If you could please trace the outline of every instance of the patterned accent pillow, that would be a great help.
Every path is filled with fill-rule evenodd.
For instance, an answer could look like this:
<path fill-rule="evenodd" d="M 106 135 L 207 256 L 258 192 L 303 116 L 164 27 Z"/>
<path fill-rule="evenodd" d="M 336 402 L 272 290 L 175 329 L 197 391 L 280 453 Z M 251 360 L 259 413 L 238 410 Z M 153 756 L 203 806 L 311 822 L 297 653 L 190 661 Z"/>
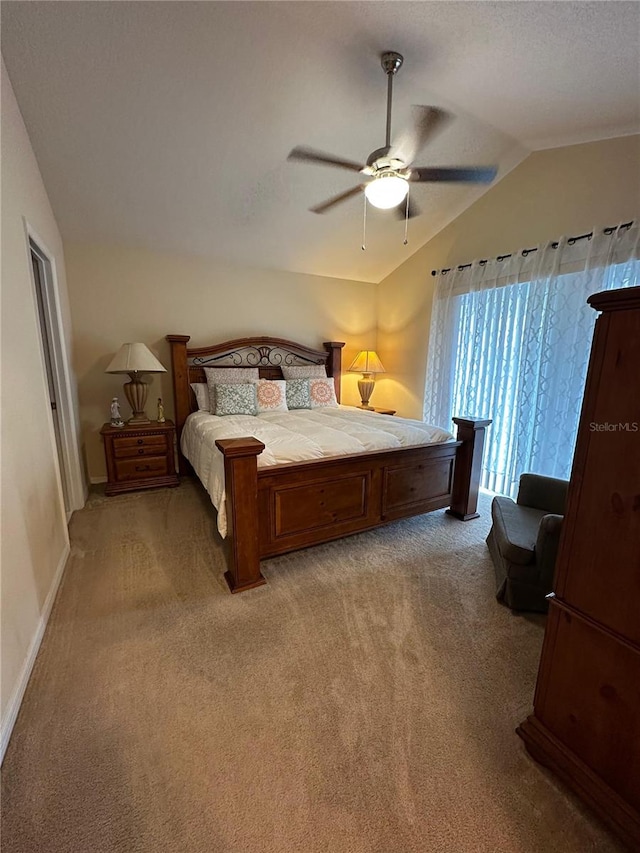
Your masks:
<path fill-rule="evenodd" d="M 285 380 L 301 379 L 308 378 L 327 378 L 326 367 L 323 365 L 308 365 L 306 366 L 282 366 L 282 372 Z"/>
<path fill-rule="evenodd" d="M 286 382 L 283 380 L 272 380 L 260 379 L 256 385 L 257 401 L 257 407 L 258 413 L 267 412 L 281 412 L 288 411 L 286 395 Z"/>
<path fill-rule="evenodd" d="M 208 386 L 206 383 L 191 383 L 190 387 L 191 387 L 197 400 L 198 411 L 205 411 L 209 412 L 211 410 Z"/>
<path fill-rule="evenodd" d="M 332 407 L 337 407 L 338 405 L 336 397 L 334 380 L 329 378 L 321 379 L 311 378 L 309 381 L 311 408 Z"/>
<path fill-rule="evenodd" d="M 288 410 L 303 409 L 311 409 L 311 401 L 308 378 L 286 380 L 286 399 Z"/>
<path fill-rule="evenodd" d="M 216 406 L 216 399 L 215 386 L 220 383 L 229 384 L 240 384 L 259 380 L 259 371 L 258 367 L 247 367 L 243 368 L 229 367 L 224 367 L 220 368 L 204 368 L 208 386 L 210 399 L 210 411 L 215 414 Z"/>
<path fill-rule="evenodd" d="M 242 415 L 257 415 L 256 394 L 256 387 L 254 383 L 236 384 L 217 383 L 216 387 L 216 405 L 215 412 L 216 416 Z"/>

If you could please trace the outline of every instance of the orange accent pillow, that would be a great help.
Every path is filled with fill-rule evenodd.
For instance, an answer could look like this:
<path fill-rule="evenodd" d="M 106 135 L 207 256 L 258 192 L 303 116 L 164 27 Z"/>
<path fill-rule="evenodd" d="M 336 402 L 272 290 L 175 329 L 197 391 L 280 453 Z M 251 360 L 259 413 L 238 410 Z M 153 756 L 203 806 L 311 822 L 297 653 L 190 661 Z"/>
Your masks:
<path fill-rule="evenodd" d="M 318 378 L 310 378 L 309 383 L 311 402 L 311 408 L 337 407 L 338 403 L 336 397 L 334 380 L 327 378 L 322 379 Z"/>
<path fill-rule="evenodd" d="M 258 413 L 273 412 L 281 412 L 288 411 L 286 396 L 286 382 L 283 380 L 269 380 L 261 379 L 256 383 L 257 401 L 257 407 Z"/>

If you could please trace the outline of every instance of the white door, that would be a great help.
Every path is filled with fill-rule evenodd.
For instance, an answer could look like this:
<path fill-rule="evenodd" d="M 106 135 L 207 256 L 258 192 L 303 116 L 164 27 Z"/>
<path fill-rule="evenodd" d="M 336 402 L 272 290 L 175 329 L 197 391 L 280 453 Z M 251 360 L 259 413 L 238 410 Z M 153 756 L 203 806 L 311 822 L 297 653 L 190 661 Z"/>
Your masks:
<path fill-rule="evenodd" d="M 46 258 L 31 240 L 30 244 L 31 258 L 37 305 L 51 412 L 56 444 L 65 510 L 68 516 L 70 510 L 69 491 L 65 461 L 63 451 L 60 417 L 59 401 L 57 397 L 53 360 L 53 351 L 52 332 L 49 326 L 49 321 L 46 306 L 47 302 L 46 283 Z"/>

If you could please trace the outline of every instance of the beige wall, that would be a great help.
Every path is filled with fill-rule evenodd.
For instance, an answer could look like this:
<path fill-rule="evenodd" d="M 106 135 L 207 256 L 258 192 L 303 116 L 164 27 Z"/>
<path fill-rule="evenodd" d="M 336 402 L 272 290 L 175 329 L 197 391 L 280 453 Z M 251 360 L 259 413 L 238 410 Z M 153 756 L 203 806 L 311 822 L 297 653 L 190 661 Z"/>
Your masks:
<path fill-rule="evenodd" d="M 535 152 L 378 285 L 378 353 L 390 374 L 376 391 L 375 403 L 396 407 L 401 415 L 421 418 L 431 306 L 435 281 L 430 270 L 468 262 L 481 257 L 491 257 L 543 242 L 554 237 L 575 235 L 638 217 L 640 210 L 640 135 Z"/>
<path fill-rule="evenodd" d="M 68 549 L 68 537 L 41 351 L 24 216 L 51 253 L 56 267 L 60 291 L 62 314 L 69 327 L 62 242 L 31 146 L 3 62 L 1 111 L 2 131 L 2 249 L 1 276 L 2 280 L 1 363 L 2 390 L 1 441 L 1 517 L 2 651 L 1 708 L 4 745 L 48 611 Z"/>
<path fill-rule="evenodd" d="M 344 340 L 343 361 L 346 368 L 360 348 L 376 347 L 376 285 L 307 275 L 232 266 L 211 260 L 121 247 L 66 244 L 65 249 L 74 334 L 74 366 L 78 381 L 82 432 L 90 478 L 96 480 L 105 476 L 104 455 L 99 430 L 109 416 L 110 399 L 116 394 L 120 399 L 123 418 L 130 414 L 122 389 L 125 377 L 108 375 L 103 372 L 119 346 L 128 340 L 146 343 L 166 368 L 170 368 L 169 348 L 164 338 L 167 333 L 189 334 L 195 346 L 256 334 L 284 337 L 319 348 L 324 340 Z M 147 414 L 154 417 L 156 397 L 163 396 L 168 417 L 174 416 L 170 373 L 153 377 L 148 397 Z M 343 383 L 343 403 L 358 403 L 357 376 L 346 374 Z"/>

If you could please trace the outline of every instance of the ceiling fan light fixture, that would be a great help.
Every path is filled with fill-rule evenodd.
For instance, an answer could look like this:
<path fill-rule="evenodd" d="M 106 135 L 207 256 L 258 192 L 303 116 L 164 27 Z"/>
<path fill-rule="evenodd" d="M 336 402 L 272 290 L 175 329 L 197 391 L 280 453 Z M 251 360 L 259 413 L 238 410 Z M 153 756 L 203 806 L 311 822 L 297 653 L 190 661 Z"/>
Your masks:
<path fill-rule="evenodd" d="M 397 206 L 406 198 L 409 188 L 407 180 L 391 172 L 381 174 L 377 176 L 369 183 L 365 186 L 365 194 L 369 202 L 374 206 L 381 209 L 389 209 Z"/>

